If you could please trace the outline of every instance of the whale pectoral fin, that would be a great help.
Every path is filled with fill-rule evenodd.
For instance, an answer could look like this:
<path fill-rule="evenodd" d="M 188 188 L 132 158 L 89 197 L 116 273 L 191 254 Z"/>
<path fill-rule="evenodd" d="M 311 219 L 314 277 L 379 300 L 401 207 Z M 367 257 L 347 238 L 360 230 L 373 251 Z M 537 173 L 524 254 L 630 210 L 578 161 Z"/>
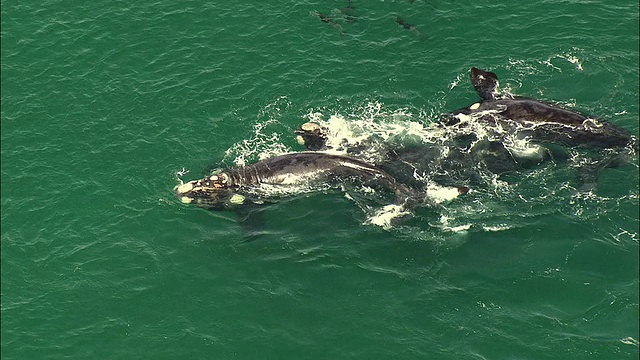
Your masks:
<path fill-rule="evenodd" d="M 585 193 L 591 192 L 595 192 L 597 186 L 597 182 L 598 172 L 599 168 L 594 166 L 583 166 L 578 169 L 577 184 L 576 188 L 578 192 Z"/>
<path fill-rule="evenodd" d="M 472 67 L 471 70 L 471 81 L 475 89 L 483 100 L 495 100 L 495 96 L 497 93 L 499 84 L 497 75 L 495 73 L 487 71 Z"/>
<path fill-rule="evenodd" d="M 565 147 L 558 144 L 550 143 L 540 143 L 545 148 L 547 152 L 546 154 L 551 161 L 558 163 L 566 163 L 570 161 L 572 155 L 569 149 Z"/>
<path fill-rule="evenodd" d="M 623 153 L 610 155 L 587 164 L 581 165 L 578 169 L 577 189 L 581 192 L 593 192 L 596 190 L 598 179 L 598 173 L 602 170 L 608 168 L 616 168 L 628 163 L 629 158 L 629 154 Z"/>
<path fill-rule="evenodd" d="M 256 206 L 249 207 L 244 207 L 236 211 L 237 215 L 237 221 L 241 229 L 243 239 L 241 243 L 251 242 L 262 239 L 265 234 L 266 223 L 264 219 L 264 208 L 260 208 Z"/>

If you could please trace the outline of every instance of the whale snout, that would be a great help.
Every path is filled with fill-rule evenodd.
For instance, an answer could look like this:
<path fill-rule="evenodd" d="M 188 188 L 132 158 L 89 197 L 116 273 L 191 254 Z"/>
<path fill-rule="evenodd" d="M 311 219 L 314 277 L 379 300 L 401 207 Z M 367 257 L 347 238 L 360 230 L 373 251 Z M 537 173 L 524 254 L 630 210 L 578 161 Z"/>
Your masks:
<path fill-rule="evenodd" d="M 308 150 L 316 151 L 326 149 L 326 144 L 328 137 L 327 133 L 328 131 L 325 127 L 313 122 L 308 122 L 303 124 L 295 131 L 296 135 L 296 139 L 299 144 L 304 146 Z"/>
<path fill-rule="evenodd" d="M 205 206 L 224 205 L 234 204 L 233 205 L 241 204 L 243 199 L 240 199 L 238 194 L 233 193 L 229 186 L 228 176 L 223 173 L 203 178 L 204 179 L 194 180 L 175 186 L 174 191 L 175 195 L 179 198 L 182 203 L 188 204 L 192 203 Z"/>
<path fill-rule="evenodd" d="M 194 187 L 194 182 L 192 181 L 193 182 L 188 182 L 175 187 L 174 190 L 176 193 L 177 194 L 184 194 L 190 192 Z"/>

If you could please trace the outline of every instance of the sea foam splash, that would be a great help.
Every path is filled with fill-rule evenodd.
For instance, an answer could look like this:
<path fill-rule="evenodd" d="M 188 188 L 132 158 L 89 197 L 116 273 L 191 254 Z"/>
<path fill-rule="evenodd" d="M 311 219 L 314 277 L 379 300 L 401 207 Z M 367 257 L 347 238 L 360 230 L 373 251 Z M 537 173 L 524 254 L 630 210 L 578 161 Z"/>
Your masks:
<path fill-rule="evenodd" d="M 392 228 L 394 220 L 410 214 L 410 212 L 403 207 L 405 206 L 394 204 L 390 204 L 383 207 L 368 217 L 364 224 L 371 224 L 382 228 L 388 230 Z"/>

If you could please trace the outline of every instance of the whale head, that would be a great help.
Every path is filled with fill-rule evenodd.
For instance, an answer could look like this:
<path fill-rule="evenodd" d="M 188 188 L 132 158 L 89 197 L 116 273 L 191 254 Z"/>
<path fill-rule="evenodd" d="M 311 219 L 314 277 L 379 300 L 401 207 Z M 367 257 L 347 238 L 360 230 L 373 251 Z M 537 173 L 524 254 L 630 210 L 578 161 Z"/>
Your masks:
<path fill-rule="evenodd" d="M 193 204 L 204 207 L 216 209 L 222 209 L 244 204 L 245 196 L 237 194 L 229 183 L 229 179 L 228 175 L 224 173 L 220 173 L 202 179 L 190 181 L 174 187 L 174 192 L 181 202 L 187 204 Z"/>
<path fill-rule="evenodd" d="M 497 75 L 495 73 L 487 71 L 473 67 L 470 72 L 471 74 L 471 80 L 472 84 L 477 92 L 483 100 L 495 100 L 498 92 L 498 88 L 499 84 Z"/>
<path fill-rule="evenodd" d="M 314 151 L 325 150 L 327 149 L 326 143 L 328 138 L 327 129 L 314 122 L 307 122 L 302 125 L 295 131 L 297 140 L 299 144 L 304 146 L 308 150 Z"/>

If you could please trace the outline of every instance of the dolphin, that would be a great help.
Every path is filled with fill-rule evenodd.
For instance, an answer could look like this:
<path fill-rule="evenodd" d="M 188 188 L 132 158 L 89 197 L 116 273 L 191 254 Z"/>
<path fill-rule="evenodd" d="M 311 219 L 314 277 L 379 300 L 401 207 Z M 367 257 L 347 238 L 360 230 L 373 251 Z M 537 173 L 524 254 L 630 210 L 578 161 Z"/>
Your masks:
<path fill-rule="evenodd" d="M 336 23 L 329 15 L 323 13 L 317 12 L 311 12 L 311 14 L 319 17 L 321 21 L 328 24 L 339 31 L 342 36 L 343 33 L 342 27 L 341 25 Z"/>
<path fill-rule="evenodd" d="M 346 7 L 340 8 L 340 12 L 344 15 L 345 18 L 348 23 L 353 23 L 357 22 L 357 18 L 354 14 L 355 9 L 352 3 L 352 0 L 348 0 L 348 6 Z"/>
<path fill-rule="evenodd" d="M 422 41 L 424 40 L 424 36 L 417 28 L 417 27 L 406 22 L 405 20 L 398 16 L 397 18 L 396 16 L 395 22 L 404 28 L 411 31 Z"/>

